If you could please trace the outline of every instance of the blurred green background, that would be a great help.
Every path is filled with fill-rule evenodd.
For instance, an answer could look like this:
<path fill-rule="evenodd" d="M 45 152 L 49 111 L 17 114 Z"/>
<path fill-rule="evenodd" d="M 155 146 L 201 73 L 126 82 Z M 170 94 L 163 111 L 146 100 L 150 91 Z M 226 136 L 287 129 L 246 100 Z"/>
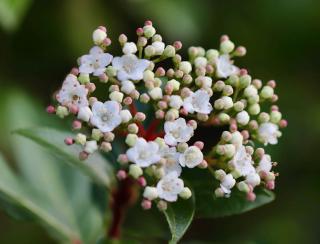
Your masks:
<path fill-rule="evenodd" d="M 192 45 L 217 48 L 220 36 L 227 33 L 236 44 L 247 46 L 248 55 L 237 62 L 240 67 L 247 67 L 252 76 L 264 80 L 274 79 L 278 82 L 277 91 L 280 109 L 289 122 L 289 126 L 284 132 L 279 144 L 267 149 L 279 163 L 278 170 L 280 174 L 276 187 L 277 198 L 273 203 L 242 215 L 212 220 L 196 220 L 185 237 L 183 242 L 191 242 L 195 240 L 211 243 L 320 243 L 319 221 L 320 213 L 320 161 L 317 155 L 320 139 L 320 71 L 320 1 L 312 0 L 300 0 L 218 1 L 193 1 L 189 0 L 169 1 L 147 0 L 115 1 L 91 0 L 0 0 L 0 106 L 6 106 L 10 102 L 16 105 L 7 113 L 20 113 L 21 106 L 10 99 L 13 95 L 26 99 L 30 99 L 44 108 L 50 101 L 51 94 L 59 87 L 65 75 L 76 63 L 77 58 L 88 51 L 91 46 L 91 33 L 98 25 L 106 25 L 109 37 L 114 41 L 113 51 L 118 53 L 117 36 L 123 32 L 134 38 L 135 29 L 143 24 L 144 20 L 151 19 L 157 29 L 167 43 L 180 39 L 185 47 Z M 55 243 L 42 228 L 34 223 L 13 220 L 1 209 L 0 214 L 0 243 Z M 0 136 L 0 151 L 9 159 L 13 159 L 14 148 L 8 148 L 8 127 L 2 126 Z M 1 126 L 9 114 L 0 114 Z M 186 56 L 186 47 L 182 53 Z"/>

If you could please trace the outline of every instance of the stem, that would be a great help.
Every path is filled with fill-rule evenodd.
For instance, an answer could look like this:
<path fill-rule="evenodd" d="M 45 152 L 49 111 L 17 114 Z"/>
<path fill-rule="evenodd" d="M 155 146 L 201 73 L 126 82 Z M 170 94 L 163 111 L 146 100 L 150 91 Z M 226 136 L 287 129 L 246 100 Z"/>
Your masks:
<path fill-rule="evenodd" d="M 121 227 L 124 220 L 125 214 L 127 208 L 133 200 L 134 194 L 132 186 L 134 183 L 133 179 L 129 178 L 126 179 L 120 182 L 119 186 L 112 194 L 113 201 L 111 205 L 112 213 L 112 221 L 110 227 L 108 231 L 108 235 L 110 239 L 116 240 L 120 239 L 121 233 Z"/>

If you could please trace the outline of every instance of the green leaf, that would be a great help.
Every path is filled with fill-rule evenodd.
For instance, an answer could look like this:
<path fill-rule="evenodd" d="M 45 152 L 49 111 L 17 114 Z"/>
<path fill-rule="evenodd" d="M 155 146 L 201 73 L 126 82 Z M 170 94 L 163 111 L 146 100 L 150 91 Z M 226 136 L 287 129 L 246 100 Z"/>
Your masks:
<path fill-rule="evenodd" d="M 60 235 L 64 240 L 68 240 L 70 241 L 74 240 L 78 240 L 80 235 L 77 231 L 67 224 L 62 222 L 57 218 L 53 215 L 48 212 L 35 202 L 30 199 L 29 193 L 29 189 L 26 188 L 24 183 L 19 181 L 19 180 L 11 171 L 0 155 L 0 170 L 1 174 L 0 181 L 0 199 L 8 204 L 9 204 L 27 211 L 34 217 L 44 225 Z"/>
<path fill-rule="evenodd" d="M 186 200 L 179 199 L 179 201 L 172 203 L 168 204 L 168 208 L 167 209 L 164 213 L 168 222 L 172 237 L 170 241 L 168 242 L 171 244 L 177 243 L 182 237 L 185 233 L 190 225 L 193 219 L 195 210 L 195 200 L 193 196 L 190 199 Z"/>
<path fill-rule="evenodd" d="M 73 134 L 71 133 L 65 132 L 58 130 L 44 127 L 40 127 L 40 128 L 22 129 L 17 130 L 14 132 L 32 140 L 38 144 L 49 150 L 50 152 L 76 167 L 80 168 L 83 172 L 90 176 L 94 181 L 107 187 L 109 189 L 113 180 L 113 170 L 109 163 L 103 158 L 100 154 L 96 153 L 90 156 L 87 160 L 83 161 L 78 159 L 78 155 L 81 150 L 80 146 L 77 145 L 67 146 L 64 143 L 64 138 Z"/>
<path fill-rule="evenodd" d="M 9 31 L 11 31 L 17 28 L 24 16 L 32 2 L 31 0 L 1 0 L 0 3 L 0 23 L 3 27 L 5 29 Z"/>
<path fill-rule="evenodd" d="M 195 192 L 197 201 L 196 212 L 197 217 L 204 218 L 211 218 L 228 216 L 243 213 L 259 207 L 264 205 L 273 201 L 275 197 L 273 192 L 270 191 L 263 188 L 255 188 L 256 199 L 253 203 L 246 200 L 245 193 L 241 192 L 236 189 L 233 190 L 231 196 L 228 198 L 217 198 L 214 194 L 214 188 L 217 183 L 213 176 L 209 172 L 205 170 L 198 169 L 194 169 L 192 173 L 188 174 L 187 178 L 188 178 Z M 196 174 L 198 176 L 196 178 L 192 175 Z"/>

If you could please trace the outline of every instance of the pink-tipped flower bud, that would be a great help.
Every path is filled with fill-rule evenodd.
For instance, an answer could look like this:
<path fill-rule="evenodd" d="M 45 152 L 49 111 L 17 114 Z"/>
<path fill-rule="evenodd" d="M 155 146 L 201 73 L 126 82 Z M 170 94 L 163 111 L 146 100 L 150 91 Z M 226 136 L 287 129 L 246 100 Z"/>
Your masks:
<path fill-rule="evenodd" d="M 230 126 L 229 130 L 230 128 L 230 132 L 236 132 L 237 130 L 237 124 L 235 123 L 231 123 Z"/>
<path fill-rule="evenodd" d="M 281 120 L 280 120 L 279 124 L 280 128 L 284 128 L 288 126 L 288 124 L 287 120 L 283 119 Z"/>
<path fill-rule="evenodd" d="M 255 201 L 256 197 L 255 193 L 254 193 L 251 191 L 247 193 L 247 200 L 251 202 Z"/>
<path fill-rule="evenodd" d="M 104 39 L 102 44 L 106 47 L 110 46 L 112 42 L 110 38 L 109 39 L 108 37 Z"/>
<path fill-rule="evenodd" d="M 144 210 L 147 210 L 151 209 L 152 205 L 152 202 L 150 200 L 144 199 L 141 204 L 141 205 Z"/>
<path fill-rule="evenodd" d="M 199 168 L 204 169 L 208 167 L 208 164 L 206 160 L 203 160 L 198 166 Z"/>
<path fill-rule="evenodd" d="M 241 133 L 243 137 L 244 141 L 245 140 L 249 139 L 250 135 L 248 130 L 244 130 L 242 131 L 241 132 Z"/>
<path fill-rule="evenodd" d="M 55 107 L 51 105 L 50 105 L 46 108 L 46 112 L 50 114 L 54 114 L 55 112 Z"/>
<path fill-rule="evenodd" d="M 70 74 L 72 74 L 76 76 L 80 75 L 79 74 L 79 69 L 75 67 L 71 69 Z"/>
<path fill-rule="evenodd" d="M 272 105 L 271 107 L 271 111 L 279 111 L 279 107 L 276 105 Z"/>
<path fill-rule="evenodd" d="M 223 42 L 229 40 L 229 36 L 227 35 L 222 35 L 220 38 L 220 42 Z"/>
<path fill-rule="evenodd" d="M 72 114 L 77 114 L 79 110 L 77 106 L 73 104 L 69 106 L 69 112 Z"/>
<path fill-rule="evenodd" d="M 277 102 L 278 100 L 278 95 L 274 94 L 271 98 L 272 103 L 273 102 Z"/>
<path fill-rule="evenodd" d="M 188 115 L 188 111 L 184 108 L 181 108 L 179 111 L 180 114 L 186 116 Z"/>
<path fill-rule="evenodd" d="M 66 145 L 72 145 L 74 142 L 73 138 L 69 137 L 66 137 L 64 141 Z"/>
<path fill-rule="evenodd" d="M 128 105 L 132 104 L 133 100 L 131 97 L 125 97 L 123 101 L 124 104 L 127 105 Z"/>
<path fill-rule="evenodd" d="M 151 20 L 146 20 L 144 23 L 145 26 L 150 26 L 148 25 L 152 26 L 153 24 Z"/>
<path fill-rule="evenodd" d="M 81 129 L 82 125 L 81 121 L 77 120 L 74 120 L 72 124 L 72 128 L 75 130 L 77 130 Z"/>
<path fill-rule="evenodd" d="M 162 67 L 158 67 L 155 73 L 156 76 L 161 77 L 165 75 L 165 73 L 166 73 L 164 68 Z"/>
<path fill-rule="evenodd" d="M 136 34 L 139 36 L 143 35 L 144 31 L 143 32 L 143 28 L 140 27 L 136 29 Z"/>
<path fill-rule="evenodd" d="M 127 174 L 126 171 L 122 170 L 120 170 L 118 171 L 116 177 L 117 175 L 118 180 L 121 180 L 119 181 L 126 179 L 127 178 Z"/>
<path fill-rule="evenodd" d="M 147 183 L 145 178 L 142 176 L 137 179 L 138 184 L 142 187 L 145 187 Z"/>
<path fill-rule="evenodd" d="M 180 50 L 182 47 L 182 42 L 180 41 L 175 41 L 173 44 L 173 45 L 176 50 Z"/>
<path fill-rule="evenodd" d="M 158 107 L 163 110 L 167 108 L 168 107 L 168 103 L 165 101 L 159 101 L 158 103 Z"/>
<path fill-rule="evenodd" d="M 145 114 L 141 112 L 137 112 L 134 117 L 134 119 L 140 122 L 142 122 L 146 119 L 146 115 Z"/>
<path fill-rule="evenodd" d="M 241 77 L 242 76 L 249 74 L 248 73 L 247 69 L 242 68 L 242 70 L 241 68 L 239 73 Z"/>
<path fill-rule="evenodd" d="M 105 26 L 100 26 L 97 28 L 103 31 L 103 32 L 107 32 L 107 30 Z"/>
<path fill-rule="evenodd" d="M 175 73 L 173 69 L 171 68 L 167 70 L 166 75 L 169 77 L 167 78 L 172 78 L 173 77 Z"/>
<path fill-rule="evenodd" d="M 190 120 L 186 123 L 193 128 L 195 131 L 197 128 L 197 122 L 194 120 Z"/>
<path fill-rule="evenodd" d="M 158 119 L 163 119 L 165 116 L 165 112 L 161 110 L 157 110 L 155 113 L 155 117 Z"/>
<path fill-rule="evenodd" d="M 266 184 L 266 188 L 270 190 L 274 190 L 275 188 L 275 181 L 268 181 Z"/>
<path fill-rule="evenodd" d="M 100 75 L 99 76 L 99 80 L 104 83 L 108 82 L 109 77 L 104 73 Z"/>
<path fill-rule="evenodd" d="M 275 80 L 271 80 L 267 82 L 267 85 L 273 88 L 273 90 L 276 86 L 276 81 Z"/>
<path fill-rule="evenodd" d="M 128 39 L 126 35 L 125 34 L 121 34 L 118 39 L 119 43 L 122 45 L 124 45 L 127 41 Z"/>
<path fill-rule="evenodd" d="M 172 95 L 173 89 L 173 85 L 172 84 L 168 84 L 164 87 L 166 88 L 164 89 L 166 94 L 170 95 L 171 93 Z"/>
<path fill-rule="evenodd" d="M 129 162 L 128 158 L 126 154 L 120 154 L 118 157 L 117 161 L 121 164 L 127 164 Z"/>
<path fill-rule="evenodd" d="M 201 151 L 204 147 L 204 142 L 200 141 L 196 141 L 194 144 L 194 146 L 198 147 Z"/>

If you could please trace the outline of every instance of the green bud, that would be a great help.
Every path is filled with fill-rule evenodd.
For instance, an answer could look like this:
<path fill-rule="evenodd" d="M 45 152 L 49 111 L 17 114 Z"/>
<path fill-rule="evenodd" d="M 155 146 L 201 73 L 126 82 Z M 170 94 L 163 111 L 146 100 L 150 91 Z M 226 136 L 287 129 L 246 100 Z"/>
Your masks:
<path fill-rule="evenodd" d="M 117 71 L 113 66 L 109 66 L 106 68 L 106 72 L 109 77 L 113 77 L 116 76 L 117 72 Z"/>
<path fill-rule="evenodd" d="M 282 114 L 278 111 L 272 111 L 270 114 L 270 120 L 271 122 L 276 124 L 281 120 L 282 116 Z"/>
<path fill-rule="evenodd" d="M 220 51 L 223 53 L 227 53 L 225 54 L 232 52 L 234 50 L 235 46 L 233 42 L 229 40 L 226 40 L 220 43 Z"/>
<path fill-rule="evenodd" d="M 208 51 L 207 49 L 206 56 L 208 60 L 212 60 L 216 59 L 219 55 L 219 52 L 215 49 L 209 49 Z"/>
<path fill-rule="evenodd" d="M 268 86 L 264 86 L 261 91 L 260 94 L 261 97 L 265 99 L 267 99 L 271 98 L 274 94 L 274 89 L 272 87 Z"/>
<path fill-rule="evenodd" d="M 67 108 L 63 106 L 58 106 L 56 110 L 56 114 L 58 117 L 63 118 L 67 116 L 68 116 L 69 113 Z"/>
<path fill-rule="evenodd" d="M 225 83 L 234 87 L 238 86 L 239 82 L 239 77 L 236 75 L 231 75 L 225 82 Z"/>
<path fill-rule="evenodd" d="M 135 164 L 131 164 L 129 167 L 129 176 L 130 174 L 133 178 L 138 179 L 143 173 L 142 168 Z"/>
<path fill-rule="evenodd" d="M 247 193 L 251 190 L 250 189 L 246 182 L 242 181 L 238 183 L 237 182 L 237 187 L 239 190 L 239 191 Z"/>
<path fill-rule="evenodd" d="M 253 104 L 249 106 L 248 112 L 252 115 L 256 115 L 260 113 L 260 106 L 257 102 L 256 104 Z"/>
<path fill-rule="evenodd" d="M 80 73 L 79 78 L 78 76 L 78 81 L 82 84 L 86 84 L 90 82 L 89 74 L 84 73 Z"/>
<path fill-rule="evenodd" d="M 244 88 L 248 87 L 251 83 L 252 78 L 251 77 L 250 75 L 244 75 L 240 77 L 239 80 L 239 84 L 240 88 Z"/>
<path fill-rule="evenodd" d="M 171 45 L 167 45 L 164 50 L 163 55 L 163 56 L 168 57 L 174 57 L 175 55 L 175 48 Z"/>
<path fill-rule="evenodd" d="M 92 129 L 92 136 L 91 134 L 92 139 L 97 140 L 95 141 L 99 141 L 103 136 L 103 133 L 98 129 Z"/>
<path fill-rule="evenodd" d="M 148 38 L 150 38 L 155 35 L 156 31 L 154 27 L 150 25 L 145 26 L 143 27 L 144 35 Z"/>

